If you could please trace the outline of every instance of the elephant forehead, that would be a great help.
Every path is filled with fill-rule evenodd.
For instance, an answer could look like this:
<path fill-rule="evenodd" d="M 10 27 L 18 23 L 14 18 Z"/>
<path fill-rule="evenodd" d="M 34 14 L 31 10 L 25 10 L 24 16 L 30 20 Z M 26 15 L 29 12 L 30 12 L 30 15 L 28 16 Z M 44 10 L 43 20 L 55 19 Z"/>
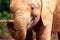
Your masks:
<path fill-rule="evenodd" d="M 13 12 L 20 10 L 21 11 L 25 10 L 27 10 L 25 11 L 30 10 L 29 6 L 23 3 L 21 3 L 18 1 L 13 1 L 15 2 L 11 2 L 10 7 L 11 11 L 15 11 Z"/>
<path fill-rule="evenodd" d="M 28 0 L 27 3 L 28 1 L 28 5 L 31 5 L 29 6 L 34 5 L 37 7 L 40 5 L 41 5 L 41 1 L 39 0 Z"/>
<path fill-rule="evenodd" d="M 12 2 L 11 0 L 10 6 L 19 7 L 21 8 L 23 4 L 24 8 L 25 6 L 29 6 L 30 8 L 30 5 L 34 4 L 34 5 L 38 6 L 38 4 L 42 5 L 41 4 L 40 0 L 13 0 Z"/>
<path fill-rule="evenodd" d="M 12 12 L 16 13 L 17 12 L 17 13 L 27 13 L 27 14 L 30 14 L 31 13 L 31 5 L 33 4 L 34 7 L 36 8 L 34 9 L 35 10 L 34 13 L 37 13 L 38 14 L 37 12 L 38 10 L 35 9 L 40 9 L 40 6 L 39 5 L 41 5 L 41 1 L 40 0 L 14 0 L 14 1 L 11 1 L 11 3 L 10 3 L 10 8 Z M 36 7 L 35 6 L 36 6 Z M 40 10 L 39 11 L 40 11 Z M 19 12 L 18 12 L 19 11 Z"/>

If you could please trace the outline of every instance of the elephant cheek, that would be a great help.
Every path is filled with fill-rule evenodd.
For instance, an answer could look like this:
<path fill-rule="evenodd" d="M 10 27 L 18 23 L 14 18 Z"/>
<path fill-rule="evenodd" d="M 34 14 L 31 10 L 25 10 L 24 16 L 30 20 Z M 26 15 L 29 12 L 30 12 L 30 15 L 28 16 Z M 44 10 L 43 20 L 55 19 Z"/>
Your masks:
<path fill-rule="evenodd" d="M 29 19 L 26 15 L 25 17 L 26 13 L 25 15 L 23 14 L 15 14 L 15 23 L 14 21 L 15 26 L 14 26 L 17 32 L 18 32 L 18 36 L 20 40 L 24 40 L 26 36 L 27 28 L 27 26 Z"/>

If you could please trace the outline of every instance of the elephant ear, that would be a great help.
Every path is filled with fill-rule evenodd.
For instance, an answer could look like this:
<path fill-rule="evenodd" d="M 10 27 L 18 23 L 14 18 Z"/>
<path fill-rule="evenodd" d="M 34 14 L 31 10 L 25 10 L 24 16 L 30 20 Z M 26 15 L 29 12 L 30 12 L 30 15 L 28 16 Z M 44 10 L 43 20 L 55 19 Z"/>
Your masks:
<path fill-rule="evenodd" d="M 56 2 L 58 1 L 54 0 L 42 0 L 42 5 L 43 3 L 42 8 L 42 12 L 41 16 L 44 26 L 52 26 L 53 17 L 53 13 L 55 9 L 56 5 Z"/>

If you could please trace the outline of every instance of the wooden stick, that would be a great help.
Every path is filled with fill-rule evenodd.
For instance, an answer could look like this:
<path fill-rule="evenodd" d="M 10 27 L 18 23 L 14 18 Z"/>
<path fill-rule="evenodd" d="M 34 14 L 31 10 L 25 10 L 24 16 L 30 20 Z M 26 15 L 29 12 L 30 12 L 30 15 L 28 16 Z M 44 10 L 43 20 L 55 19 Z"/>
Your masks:
<path fill-rule="evenodd" d="M 10 22 L 14 22 L 14 20 L 0 20 L 0 23 L 5 23 Z"/>

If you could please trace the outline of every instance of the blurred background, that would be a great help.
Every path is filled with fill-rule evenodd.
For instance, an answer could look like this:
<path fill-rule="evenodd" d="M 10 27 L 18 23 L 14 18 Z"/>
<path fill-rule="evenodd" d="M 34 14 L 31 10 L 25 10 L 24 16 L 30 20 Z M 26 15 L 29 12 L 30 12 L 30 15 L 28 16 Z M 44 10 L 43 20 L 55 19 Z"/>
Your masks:
<path fill-rule="evenodd" d="M 0 0 L 0 20 L 7 20 L 11 19 L 10 11 L 9 7 L 10 3 L 10 0 Z M 9 36 L 9 33 L 7 29 L 7 24 L 5 23 L 0 23 L 0 37 L 5 35 Z"/>
<path fill-rule="evenodd" d="M 6 19 L 10 19 L 10 11 L 9 6 L 10 2 L 9 1 L 11 0 L 0 0 L 0 20 L 3 19 L 3 20 Z"/>

